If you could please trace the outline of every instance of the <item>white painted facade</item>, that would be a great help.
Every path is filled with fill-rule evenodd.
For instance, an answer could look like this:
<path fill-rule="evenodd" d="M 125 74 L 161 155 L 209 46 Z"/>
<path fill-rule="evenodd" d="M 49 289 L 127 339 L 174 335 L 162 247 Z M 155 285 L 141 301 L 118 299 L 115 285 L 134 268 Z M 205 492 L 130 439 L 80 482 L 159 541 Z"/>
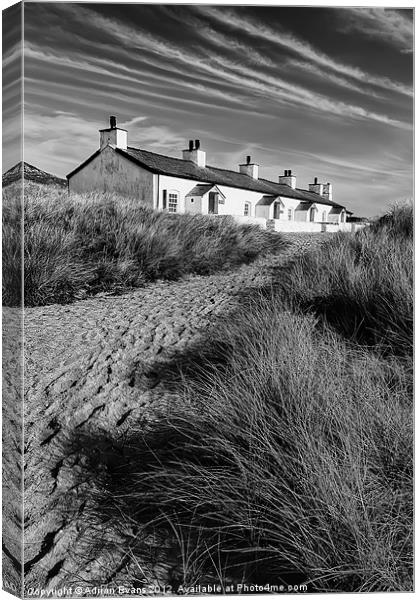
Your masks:
<path fill-rule="evenodd" d="M 272 229 L 288 231 L 311 231 L 331 225 L 337 229 L 346 223 L 346 210 L 338 205 L 332 206 L 332 187 L 330 183 L 322 184 L 315 179 L 307 191 L 318 193 L 319 201 L 310 194 L 305 196 L 302 190 L 296 189 L 296 178 L 290 170 L 285 170 L 283 175 L 279 176 L 279 183 L 290 188 L 292 195 L 300 194 L 302 199 L 247 189 L 256 186 L 246 184 L 244 188 L 222 183 L 209 183 L 206 177 L 202 179 L 162 174 L 136 159 L 136 155 L 130 155 L 127 132 L 116 127 L 116 118 L 111 116 L 111 127 L 100 131 L 100 149 L 68 176 L 70 193 L 80 193 L 96 190 L 130 196 L 155 209 L 175 213 L 231 215 L 241 222 L 257 222 L 261 224 L 269 222 Z M 181 153 L 187 165 L 197 165 L 191 172 L 206 175 L 206 153 L 201 149 L 199 140 L 190 140 L 188 149 Z M 246 163 L 239 165 L 238 171 L 241 175 L 241 184 L 248 177 L 263 190 L 265 184 L 277 185 L 264 179 L 259 186 L 259 167 L 248 155 Z M 185 170 L 182 161 L 178 160 L 176 171 Z M 153 155 L 164 161 L 172 159 L 158 155 Z"/>
<path fill-rule="evenodd" d="M 69 179 L 69 193 L 83 193 L 97 190 L 103 192 L 114 192 L 118 194 L 135 197 L 145 204 L 154 207 L 154 191 L 156 175 L 139 167 L 114 151 L 113 147 L 108 145 L 102 150 L 87 164 Z"/>

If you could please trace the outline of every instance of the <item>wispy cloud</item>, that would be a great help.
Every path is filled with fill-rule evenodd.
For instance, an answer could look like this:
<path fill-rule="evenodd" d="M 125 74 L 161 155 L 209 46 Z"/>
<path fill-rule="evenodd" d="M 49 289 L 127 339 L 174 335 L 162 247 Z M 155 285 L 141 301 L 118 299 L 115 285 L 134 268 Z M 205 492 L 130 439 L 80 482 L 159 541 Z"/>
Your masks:
<path fill-rule="evenodd" d="M 311 45 L 295 36 L 284 31 L 277 31 L 264 24 L 254 22 L 231 11 L 207 6 L 201 6 L 196 8 L 200 13 L 206 16 L 225 23 L 227 19 L 230 25 L 257 38 L 267 41 L 274 45 L 284 48 L 302 57 L 306 60 L 332 70 L 340 74 L 370 85 L 379 87 L 405 95 L 412 96 L 413 92 L 412 89 L 399 82 L 392 81 L 388 78 L 380 77 L 367 73 L 357 67 L 339 62 L 319 51 Z"/>
<path fill-rule="evenodd" d="M 239 65 L 233 65 L 220 57 L 214 57 L 215 61 L 220 64 L 234 81 L 265 95 L 296 104 L 301 104 L 307 107 L 333 115 L 351 118 L 376 121 L 403 129 L 411 129 L 411 124 L 403 122 L 358 106 L 335 100 L 298 85 L 292 85 L 289 81 L 271 76 L 266 73 L 260 74 L 247 67 Z"/>
<path fill-rule="evenodd" d="M 22 43 L 18 43 L 9 48 L 3 53 L 2 60 L 2 65 L 3 69 L 10 66 L 13 63 L 21 61 L 22 57 Z"/>
<path fill-rule="evenodd" d="M 95 148 L 95 141 L 99 142 L 98 123 L 92 120 L 82 119 L 76 114 L 65 111 L 55 111 L 49 115 L 40 115 L 30 111 L 25 111 L 25 160 L 48 170 L 52 168 L 55 173 L 63 176 L 93 152 Z M 145 117 L 138 116 L 121 123 L 121 126 L 130 126 L 129 139 L 130 144 L 139 145 L 165 152 L 178 154 L 185 143 L 184 137 L 172 131 L 168 127 L 144 124 Z M 69 153 L 64 158 L 61 152 L 64 139 Z"/>
<path fill-rule="evenodd" d="M 388 8 L 374 7 L 360 7 L 356 8 L 342 8 L 343 20 L 341 26 L 342 32 L 356 31 L 366 37 L 374 38 L 392 44 L 402 52 L 407 53 L 413 51 L 413 23 L 409 17 L 404 12 Z"/>
<path fill-rule="evenodd" d="M 356 92 L 360 94 L 375 98 L 382 98 L 384 97 L 374 92 L 371 88 L 367 88 L 366 86 L 358 85 L 352 81 L 338 75 L 336 75 L 332 72 L 323 70 L 321 68 L 310 62 L 305 62 L 301 60 L 291 59 L 287 63 L 289 67 L 301 70 L 313 77 L 317 77 L 319 81 L 328 82 L 348 90 Z"/>
<path fill-rule="evenodd" d="M 226 91 L 222 91 L 195 83 L 189 82 L 184 79 L 166 75 L 165 73 L 157 73 L 152 71 L 141 75 L 139 70 L 130 68 L 116 61 L 104 59 L 100 57 L 93 57 L 86 59 L 83 55 L 74 53 L 70 56 L 64 55 L 58 51 L 47 51 L 28 42 L 25 46 L 25 58 L 42 61 L 53 66 L 61 66 L 89 73 L 99 74 L 115 80 L 121 80 L 120 87 L 122 87 L 123 83 L 131 82 L 148 87 L 153 87 L 153 81 L 157 80 L 166 85 L 172 85 L 179 88 L 193 90 L 197 93 L 202 92 L 207 97 L 217 98 L 224 101 L 225 103 L 229 101 L 238 104 L 242 104 L 242 100 L 240 96 L 226 93 Z M 213 69 L 213 73 L 218 74 Z"/>
<path fill-rule="evenodd" d="M 115 20 L 111 20 L 78 5 L 76 10 L 72 5 L 68 5 L 78 20 L 89 21 L 91 26 L 104 30 L 121 44 L 132 49 L 146 49 L 164 58 L 171 57 L 171 60 L 217 77 L 224 82 L 254 94 L 264 95 L 283 102 L 303 105 L 329 114 L 357 119 L 376 121 L 407 130 L 411 125 L 367 109 L 363 107 L 332 99 L 278 77 L 271 76 L 266 73 L 260 75 L 258 71 L 215 53 L 211 54 L 211 60 L 206 56 L 201 56 L 195 49 L 191 52 L 184 48 L 152 35 L 148 32 L 133 28 Z M 229 16 L 229 23 L 266 37 L 273 38 L 273 32 L 265 28 L 259 28 L 246 20 L 240 19 L 233 14 L 223 11 L 223 21 Z M 218 18 L 222 18 L 217 9 L 201 6 L 198 10 Z M 322 58 L 308 46 L 310 57 L 316 56 L 319 62 Z M 328 62 L 330 58 L 323 59 Z"/>

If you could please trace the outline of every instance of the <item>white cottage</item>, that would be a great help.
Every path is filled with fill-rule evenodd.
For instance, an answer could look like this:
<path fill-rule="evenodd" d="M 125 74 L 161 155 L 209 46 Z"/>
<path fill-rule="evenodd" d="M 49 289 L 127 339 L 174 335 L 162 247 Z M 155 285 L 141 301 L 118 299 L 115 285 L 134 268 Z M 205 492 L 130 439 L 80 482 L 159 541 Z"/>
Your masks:
<path fill-rule="evenodd" d="M 200 145 L 200 140 L 190 140 L 188 149 L 183 150 L 182 158 L 174 158 L 128 146 L 127 131 L 116 126 L 116 117 L 110 117 L 110 128 L 100 130 L 100 148 L 67 176 L 70 193 L 81 193 L 95 190 L 112 191 L 122 195 L 136 197 L 143 203 L 155 209 L 175 213 L 184 213 L 222 215 L 232 215 L 239 221 L 256 222 L 265 227 L 289 231 L 314 231 L 343 229 L 346 222 L 346 208 L 332 201 L 332 187 L 330 183 L 318 183 L 317 179 L 304 190 L 296 187 L 296 177 L 287 169 L 277 182 L 270 181 L 259 176 L 259 166 L 248 156 L 237 172 L 207 165 L 205 152 Z"/>

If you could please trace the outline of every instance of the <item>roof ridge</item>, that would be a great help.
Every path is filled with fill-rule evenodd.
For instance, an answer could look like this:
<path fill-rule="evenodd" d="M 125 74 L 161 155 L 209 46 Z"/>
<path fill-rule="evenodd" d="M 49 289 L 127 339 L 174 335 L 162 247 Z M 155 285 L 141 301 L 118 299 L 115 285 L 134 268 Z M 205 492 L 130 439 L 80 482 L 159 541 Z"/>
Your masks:
<path fill-rule="evenodd" d="M 210 165 L 206 165 L 205 167 L 200 167 L 193 161 L 175 157 L 165 155 L 140 148 L 137 148 L 128 146 L 127 149 L 129 149 L 137 151 L 144 152 L 158 156 L 162 158 L 174 160 L 181 162 L 188 162 L 200 168 L 206 169 L 205 168 L 232 173 L 236 175 L 247 175 L 239 171 L 235 171 L 232 169 L 228 169 L 214 166 Z M 259 181 L 265 181 L 271 184 L 275 184 L 276 182 L 268 180 L 264 180 L 263 178 L 259 178 Z"/>
<path fill-rule="evenodd" d="M 157 156 L 167 159 L 168 158 L 172 160 L 174 160 L 182 162 L 189 162 L 193 164 L 196 164 L 192 161 L 188 161 L 184 159 L 180 158 L 173 157 L 165 155 L 151 151 L 142 149 L 143 148 L 139 148 L 128 146 L 127 145 L 127 149 L 143 152 Z"/>

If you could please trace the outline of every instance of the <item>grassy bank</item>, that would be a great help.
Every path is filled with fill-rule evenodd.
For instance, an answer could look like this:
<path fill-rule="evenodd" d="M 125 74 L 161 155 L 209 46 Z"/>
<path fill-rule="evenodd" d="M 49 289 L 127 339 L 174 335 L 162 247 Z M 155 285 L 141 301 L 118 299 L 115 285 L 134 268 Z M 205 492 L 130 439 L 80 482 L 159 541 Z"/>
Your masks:
<path fill-rule="evenodd" d="M 205 216 L 171 215 L 142 207 L 137 201 L 118 197 L 110 194 L 91 194 L 68 197 L 66 191 L 53 187 L 26 183 L 24 207 L 24 264 L 25 305 L 29 306 L 70 302 L 101 291 L 117 292 L 132 287 L 137 287 L 159 278 L 175 279 L 190 273 L 206 275 L 251 261 L 261 254 L 279 251 L 285 244 L 280 235 L 274 235 L 255 226 L 236 225 L 231 217 L 210 218 Z M 18 185 L 11 185 L 4 189 L 3 210 L 3 303 L 14 306 L 20 302 L 20 269 L 19 260 L 21 228 L 21 210 Z"/>
<path fill-rule="evenodd" d="M 306 583 L 311 591 L 400 591 L 412 589 L 412 278 L 412 210 L 404 207 L 355 237 L 339 235 L 320 250 L 297 261 L 286 274 L 282 271 L 274 288 L 252 300 L 217 330 L 209 344 L 184 367 L 183 404 L 145 432 L 139 431 L 123 449 L 130 461 L 110 473 L 109 510 L 152 531 L 164 532 L 178 549 L 178 570 L 174 582 L 192 585 L 198 582 Z M 130 541 L 135 552 L 136 535 Z"/>
<path fill-rule="evenodd" d="M 341 234 L 320 250 L 307 254 L 304 258 L 278 277 L 279 294 L 287 298 L 293 308 L 315 313 L 341 334 L 358 343 L 379 348 L 384 352 L 403 354 L 412 353 L 413 319 L 413 218 L 411 207 L 399 207 L 383 217 L 370 228 L 362 230 L 355 236 Z"/>

